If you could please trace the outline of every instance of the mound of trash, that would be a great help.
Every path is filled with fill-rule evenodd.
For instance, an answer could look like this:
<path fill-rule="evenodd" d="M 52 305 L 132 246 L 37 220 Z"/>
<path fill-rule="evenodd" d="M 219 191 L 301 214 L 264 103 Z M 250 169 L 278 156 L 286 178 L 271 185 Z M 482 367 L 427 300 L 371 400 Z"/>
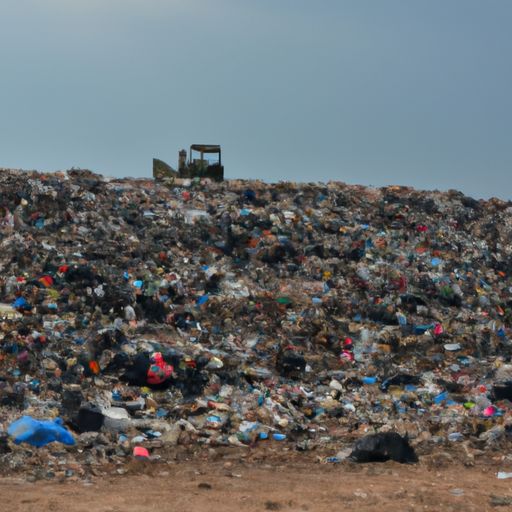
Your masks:
<path fill-rule="evenodd" d="M 0 458 L 10 470 L 49 471 L 44 450 L 57 450 L 65 476 L 73 475 L 77 464 L 123 466 L 135 449 L 156 459 L 167 446 L 252 447 L 266 445 L 300 451 L 319 450 L 349 454 L 345 448 L 366 435 L 395 432 L 407 438 L 420 455 L 438 445 L 464 446 L 466 450 L 497 450 L 510 445 L 512 394 L 511 332 L 512 320 L 512 203 L 495 199 L 477 201 L 458 192 L 420 191 L 405 187 L 368 188 L 336 182 L 325 184 L 280 183 L 271 185 L 256 181 L 168 180 L 105 178 L 82 169 L 48 174 L 0 169 Z M 40 448 L 35 470 L 30 467 L 30 445 Z"/>

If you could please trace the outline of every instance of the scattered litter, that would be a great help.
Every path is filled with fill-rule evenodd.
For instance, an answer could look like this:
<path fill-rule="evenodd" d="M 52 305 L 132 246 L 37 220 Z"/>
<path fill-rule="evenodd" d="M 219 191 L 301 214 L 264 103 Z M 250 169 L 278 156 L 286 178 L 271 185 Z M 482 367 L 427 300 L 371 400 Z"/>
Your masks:
<path fill-rule="evenodd" d="M 3 419 L 15 441 L 41 447 L 53 441 L 78 446 L 66 452 L 66 460 L 88 467 L 106 462 L 122 465 L 141 444 L 158 458 L 160 448 L 185 444 L 206 447 L 268 447 L 302 451 L 327 448 L 333 462 L 347 458 L 347 434 L 353 437 L 351 456 L 355 461 L 388 460 L 414 463 L 416 443 L 422 447 L 481 445 L 494 450 L 509 437 L 512 393 L 512 276 L 511 255 L 512 207 L 498 199 L 476 201 L 458 192 L 423 192 L 404 187 L 367 188 L 334 182 L 319 184 L 281 183 L 269 186 L 259 181 L 190 179 L 186 182 L 104 178 L 83 169 L 46 174 L 5 170 L 0 175 L 0 397 Z M 9 464 L 24 467 L 28 455 L 20 450 Z"/>

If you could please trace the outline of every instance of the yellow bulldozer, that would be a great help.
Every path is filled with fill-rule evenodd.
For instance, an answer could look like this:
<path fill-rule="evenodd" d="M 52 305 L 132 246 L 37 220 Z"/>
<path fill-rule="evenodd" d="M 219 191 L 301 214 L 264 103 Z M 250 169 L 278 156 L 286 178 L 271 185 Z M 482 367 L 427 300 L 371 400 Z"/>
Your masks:
<path fill-rule="evenodd" d="M 153 177 L 157 179 L 196 178 L 209 178 L 215 181 L 223 181 L 224 177 L 224 168 L 221 161 L 221 149 L 220 145 L 211 145 L 193 144 L 190 147 L 189 157 L 187 161 L 187 153 L 184 149 L 179 152 L 178 167 L 177 171 L 161 160 L 157 159 L 153 159 Z"/>

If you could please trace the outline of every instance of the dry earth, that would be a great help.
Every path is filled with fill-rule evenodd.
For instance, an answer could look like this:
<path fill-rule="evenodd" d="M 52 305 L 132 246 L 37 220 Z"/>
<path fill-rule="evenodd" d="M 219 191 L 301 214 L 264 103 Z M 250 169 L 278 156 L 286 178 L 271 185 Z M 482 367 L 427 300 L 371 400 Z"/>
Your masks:
<path fill-rule="evenodd" d="M 105 474 L 91 475 L 84 480 L 72 481 L 41 480 L 30 482 L 23 478 L 11 477 L 0 478 L 0 510 L 14 512 L 59 511 L 74 512 L 177 511 L 182 512 L 205 511 L 318 511 L 446 511 L 467 511 L 506 510 L 512 507 L 512 480 L 498 480 L 496 474 L 500 470 L 510 471 L 510 462 L 492 460 L 476 462 L 473 466 L 466 466 L 460 461 L 445 462 L 442 457 L 429 457 L 414 465 L 402 465 L 392 462 L 364 465 L 351 463 L 327 464 L 310 460 L 274 462 L 244 462 L 240 460 L 212 462 L 192 460 L 178 463 L 166 463 L 158 461 L 142 462 L 134 460 L 124 467 L 128 473 L 120 475 L 113 469 Z"/>

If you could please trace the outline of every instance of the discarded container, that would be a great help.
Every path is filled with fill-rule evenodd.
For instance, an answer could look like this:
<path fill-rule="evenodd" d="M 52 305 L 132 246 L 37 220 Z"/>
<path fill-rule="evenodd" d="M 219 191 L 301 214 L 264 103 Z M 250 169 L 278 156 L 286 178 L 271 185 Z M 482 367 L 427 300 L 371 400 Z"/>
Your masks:
<path fill-rule="evenodd" d="M 139 460 L 144 460 L 149 458 L 149 453 L 147 449 L 143 447 L 137 446 L 138 447 L 134 447 L 133 452 L 134 457 Z"/>

